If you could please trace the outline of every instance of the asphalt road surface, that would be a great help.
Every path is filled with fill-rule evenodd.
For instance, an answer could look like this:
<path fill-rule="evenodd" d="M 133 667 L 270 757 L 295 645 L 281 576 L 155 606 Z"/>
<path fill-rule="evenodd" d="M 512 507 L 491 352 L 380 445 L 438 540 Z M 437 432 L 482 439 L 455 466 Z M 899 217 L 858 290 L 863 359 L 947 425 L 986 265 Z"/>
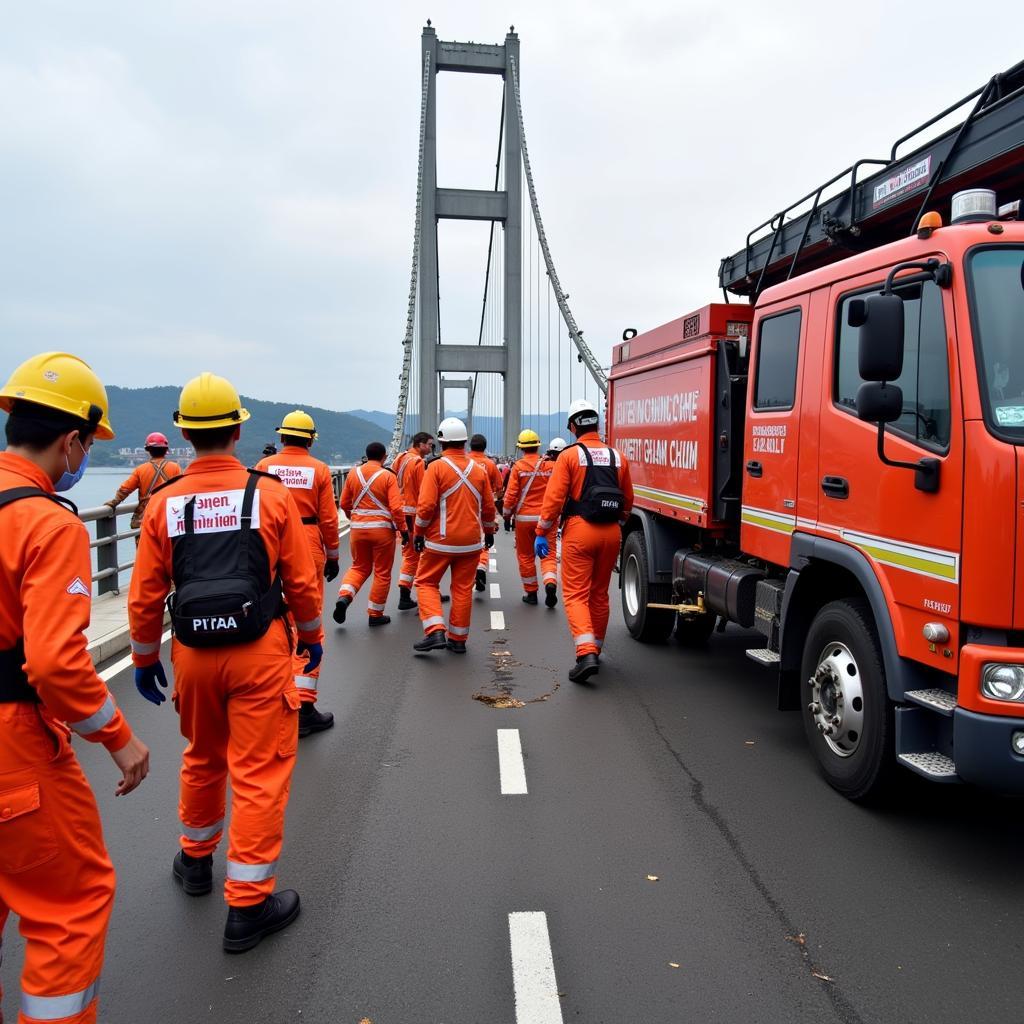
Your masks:
<path fill-rule="evenodd" d="M 476 595 L 469 654 L 413 656 L 410 645 L 421 635 L 415 613 L 396 613 L 389 628 L 367 631 L 364 589 L 343 628 L 328 623 L 320 706 L 336 711 L 336 728 L 301 741 L 278 880 L 301 891 L 304 912 L 294 926 L 241 957 L 221 952 L 223 846 L 215 860 L 215 892 L 204 898 L 186 898 L 170 876 L 177 835 L 177 772 L 182 742 L 170 702 L 157 709 L 137 697 L 127 668 L 110 679 L 116 697 L 152 750 L 152 773 L 136 793 L 114 800 L 115 770 L 103 750 L 76 744 L 97 793 L 120 885 L 107 946 L 100 1019 L 111 1022 L 306 1022 L 321 1024 L 511 1024 L 740 1022 L 1017 1023 L 1024 1021 L 1019 979 L 1024 931 L 1024 803 L 961 787 L 937 787 L 908 776 L 884 807 L 861 808 L 834 794 L 815 772 L 796 714 L 777 713 L 771 679 L 741 653 L 757 637 L 733 631 L 713 637 L 705 653 L 636 644 L 622 626 L 617 591 L 603 669 L 591 687 L 566 681 L 572 653 L 562 611 L 522 605 L 510 538 L 500 533 L 487 593 Z M 3 970 L 7 1019 L 15 1019 L 21 948 L 11 921 Z M 525 702 L 523 707 L 497 708 L 473 698 L 476 694 Z"/>

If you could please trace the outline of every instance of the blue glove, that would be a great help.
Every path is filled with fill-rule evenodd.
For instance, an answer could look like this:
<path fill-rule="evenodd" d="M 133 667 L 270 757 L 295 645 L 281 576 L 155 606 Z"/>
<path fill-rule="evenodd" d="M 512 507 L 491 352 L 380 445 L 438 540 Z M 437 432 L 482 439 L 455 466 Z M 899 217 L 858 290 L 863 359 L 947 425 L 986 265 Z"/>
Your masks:
<path fill-rule="evenodd" d="M 540 558 L 548 557 L 549 553 L 549 547 L 547 538 L 543 536 L 536 536 L 534 543 L 534 547 L 535 555 Z"/>
<path fill-rule="evenodd" d="M 300 640 L 297 645 L 296 649 L 296 653 L 300 655 L 305 654 L 309 654 L 309 660 L 305 666 L 303 671 L 307 674 L 313 671 L 320 665 L 323 655 L 323 647 L 321 643 L 309 643 Z"/>
<path fill-rule="evenodd" d="M 158 706 L 166 700 L 166 696 L 157 687 L 157 683 L 165 689 L 168 685 L 166 675 L 161 663 L 158 661 L 151 665 L 141 668 L 135 667 L 135 684 L 138 691 L 145 699 Z"/>

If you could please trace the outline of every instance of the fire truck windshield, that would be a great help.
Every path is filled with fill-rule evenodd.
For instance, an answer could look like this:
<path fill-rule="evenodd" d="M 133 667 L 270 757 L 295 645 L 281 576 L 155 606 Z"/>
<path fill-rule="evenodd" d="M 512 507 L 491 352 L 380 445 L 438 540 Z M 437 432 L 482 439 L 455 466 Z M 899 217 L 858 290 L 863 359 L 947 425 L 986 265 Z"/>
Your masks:
<path fill-rule="evenodd" d="M 970 255 L 968 276 L 982 393 L 989 430 L 1017 444 L 1024 443 L 1024 248 L 1001 246 L 976 250 Z"/>

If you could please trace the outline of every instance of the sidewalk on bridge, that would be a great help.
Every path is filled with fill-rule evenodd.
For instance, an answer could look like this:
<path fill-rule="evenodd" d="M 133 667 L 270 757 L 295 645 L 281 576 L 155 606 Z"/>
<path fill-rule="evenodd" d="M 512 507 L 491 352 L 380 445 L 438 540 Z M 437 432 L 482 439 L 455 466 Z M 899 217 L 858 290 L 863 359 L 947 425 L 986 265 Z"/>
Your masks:
<path fill-rule="evenodd" d="M 127 588 L 121 592 L 102 595 L 93 600 L 90 624 L 86 631 L 87 648 L 95 666 L 129 651 L 130 647 L 127 610 L 128 594 Z M 165 624 L 169 619 L 165 613 Z"/>

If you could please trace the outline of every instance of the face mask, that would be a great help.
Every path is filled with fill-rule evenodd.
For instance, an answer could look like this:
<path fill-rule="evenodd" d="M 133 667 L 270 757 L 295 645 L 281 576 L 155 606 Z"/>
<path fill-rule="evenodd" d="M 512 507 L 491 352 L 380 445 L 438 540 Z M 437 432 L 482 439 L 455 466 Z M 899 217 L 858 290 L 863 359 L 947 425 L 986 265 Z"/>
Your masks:
<path fill-rule="evenodd" d="M 83 458 L 77 470 L 73 472 L 70 469 L 70 465 L 66 455 L 66 461 L 67 469 L 56 482 L 54 486 L 56 491 L 61 492 L 69 490 L 73 487 L 80 481 L 86 470 L 89 460 L 89 453 L 85 450 L 80 441 L 78 442 L 83 451 Z"/>

